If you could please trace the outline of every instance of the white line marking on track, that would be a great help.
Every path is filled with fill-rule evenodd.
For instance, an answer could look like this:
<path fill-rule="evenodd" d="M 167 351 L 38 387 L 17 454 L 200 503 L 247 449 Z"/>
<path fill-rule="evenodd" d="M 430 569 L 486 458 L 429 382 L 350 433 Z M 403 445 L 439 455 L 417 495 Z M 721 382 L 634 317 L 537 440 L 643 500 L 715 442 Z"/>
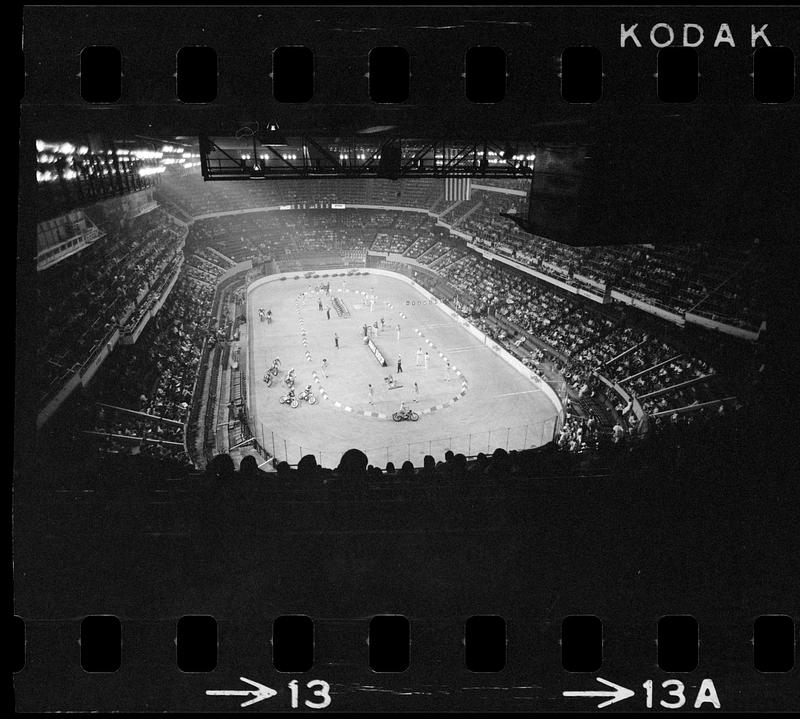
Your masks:
<path fill-rule="evenodd" d="M 476 350 L 485 348 L 481 345 L 474 346 L 464 347 L 449 349 L 449 348 L 445 350 L 449 353 L 452 353 L 470 351 Z"/>
<path fill-rule="evenodd" d="M 497 398 L 501 397 L 521 395 L 524 394 L 541 392 L 541 389 L 533 389 L 529 390 L 501 394 L 493 396 L 493 398 Z"/>

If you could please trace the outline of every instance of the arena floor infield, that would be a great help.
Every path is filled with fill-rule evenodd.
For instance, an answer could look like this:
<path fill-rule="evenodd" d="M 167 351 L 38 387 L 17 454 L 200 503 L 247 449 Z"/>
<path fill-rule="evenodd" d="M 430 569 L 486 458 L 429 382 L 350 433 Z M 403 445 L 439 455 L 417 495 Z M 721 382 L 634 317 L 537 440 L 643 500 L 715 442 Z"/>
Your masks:
<path fill-rule="evenodd" d="M 398 466 L 408 459 L 419 467 L 427 453 L 440 460 L 448 449 L 470 456 L 497 448 L 520 449 L 542 445 L 552 438 L 558 410 L 537 385 L 509 363 L 406 280 L 380 274 L 346 275 L 329 271 L 312 278 L 301 275 L 253 283 L 248 294 L 248 380 L 251 427 L 260 444 L 276 457 L 295 465 L 304 454 L 313 454 L 322 466 L 335 466 L 345 450 L 355 447 L 365 451 L 371 463 L 383 466 L 390 460 Z M 295 410 L 278 400 L 287 390 L 282 381 L 290 367 L 296 369 L 296 392 L 310 385 L 318 401 L 314 406 L 302 401 Z M 394 422 L 391 416 L 403 403 L 421 416 L 417 422 Z M 281 360 L 281 372 L 270 388 L 263 382 L 264 372 L 276 356 Z M 370 336 L 387 366 L 382 365 L 365 340 L 364 326 L 378 322 L 379 330 Z M 259 308 L 272 312 L 272 322 L 259 321 Z M 391 375 L 400 387 L 390 389 L 385 379 Z M 421 366 L 416 363 L 419 349 L 423 354 Z M 321 287 L 330 282 L 329 294 Z M 430 355 L 426 369 L 424 353 Z"/>

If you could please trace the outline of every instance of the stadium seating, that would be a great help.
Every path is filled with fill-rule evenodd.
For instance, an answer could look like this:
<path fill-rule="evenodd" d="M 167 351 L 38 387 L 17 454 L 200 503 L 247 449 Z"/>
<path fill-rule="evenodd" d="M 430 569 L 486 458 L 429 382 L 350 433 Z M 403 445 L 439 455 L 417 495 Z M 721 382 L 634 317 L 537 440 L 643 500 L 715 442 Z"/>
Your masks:
<path fill-rule="evenodd" d="M 708 318 L 744 328 L 757 329 L 766 315 L 762 298 L 765 273 L 758 245 L 739 241 L 720 246 L 704 246 L 700 237 L 695 244 L 670 246 L 570 247 L 526 233 L 500 213 L 512 213 L 525 218 L 528 204 L 527 196 L 507 194 L 506 189 L 527 191 L 527 180 L 482 180 L 475 185 L 498 188 L 494 191 L 474 188 L 468 201 L 446 204 L 436 183 L 421 180 L 389 181 L 356 180 L 335 185 L 324 180 L 277 182 L 278 187 L 259 183 L 204 183 L 198 178 L 187 177 L 178 180 L 167 177 L 158 192 L 170 203 L 191 216 L 263 207 L 291 206 L 320 207 L 334 203 L 413 207 L 439 216 L 447 224 L 470 234 L 476 243 L 576 285 L 589 288 L 586 280 L 614 288 L 630 297 L 646 300 L 677 313 L 690 311 Z"/>
<path fill-rule="evenodd" d="M 201 177 L 190 176 L 179 178 L 172 178 L 166 175 L 158 193 L 193 217 L 205 214 L 257 208 L 302 204 L 308 207 L 330 203 L 410 207 L 425 211 L 431 208 L 441 194 L 439 186 L 426 180 L 367 180 L 355 179 L 344 182 L 333 182 L 329 180 L 289 180 L 276 183 L 204 183 Z"/>
<path fill-rule="evenodd" d="M 221 275 L 243 260 L 273 260 L 278 271 L 303 271 L 340 266 L 364 266 L 369 251 L 402 257 L 382 265 L 413 276 L 537 372 L 566 381 L 569 408 L 555 448 L 581 454 L 619 438 L 618 424 L 625 436 L 638 433 L 643 415 L 655 415 L 651 431 L 661 428 L 668 416 L 672 425 L 716 418 L 734 403 L 717 404 L 738 394 L 738 385 L 706 358 L 712 353 L 684 340 L 677 328 L 668 328 L 620 305 L 589 302 L 530 275 L 478 255 L 457 238 L 445 239 L 434 231 L 436 219 L 427 210 L 438 207 L 443 221 L 470 234 L 476 244 L 573 284 L 594 289 L 607 283 L 623 292 L 673 308 L 733 312 L 744 323 L 756 320 L 761 276 L 743 270 L 757 267 L 757 246 L 696 250 L 695 246 L 574 248 L 527 235 L 500 214 L 527 212 L 526 197 L 475 188 L 469 201 L 447 204 L 431 182 L 386 182 L 326 183 L 205 183 L 190 177 L 163 183 L 159 191 L 170 211 L 194 218 L 182 251 L 179 227 L 162 208 L 127 223 L 112 215 L 96 219 L 110 232 L 106 241 L 82 253 L 79 262 L 66 261 L 47 271 L 53 282 L 41 283 L 40 296 L 45 330 L 40 355 L 44 394 L 53 389 L 76 362 L 85 361 L 111 331 L 131 331 L 161 292 L 181 257 L 185 257 L 178 281 L 161 310 L 132 347 L 115 350 L 92 386 L 91 401 L 142 412 L 144 416 L 106 409 L 93 412 L 92 430 L 106 435 L 103 452 L 130 451 L 135 444 L 123 437 L 139 438 L 137 451 L 187 461 L 183 446 L 201 446 L 208 458 L 213 448 L 213 402 L 200 412 L 204 398 L 194 391 L 196 376 L 207 371 L 216 377 L 223 359 L 213 346 L 230 338 L 234 318 L 221 312 L 233 295 L 225 289 L 211 308 Z M 324 203 L 373 204 L 387 209 L 332 209 Z M 391 210 L 392 206 L 417 207 L 419 212 Z M 708 402 L 709 409 L 683 410 Z M 716 284 L 726 291 L 709 292 Z"/>
<path fill-rule="evenodd" d="M 153 444 L 151 450 L 161 456 L 185 457 L 183 442 L 183 425 L 187 420 L 204 342 L 208 332 L 204 322 L 215 290 L 205 282 L 192 279 L 187 271 L 180 279 L 154 321 L 150 323 L 135 345 L 117 349 L 110 357 L 91 389 L 90 401 L 136 410 L 149 416 L 145 418 L 118 413 L 111 424 L 107 422 L 108 410 L 99 413 L 94 430 L 114 434 L 125 434 L 141 438 L 146 446 L 148 439 L 168 439 L 180 442 L 181 447 Z M 181 422 L 180 430 L 159 422 L 157 418 Z M 108 445 L 118 449 L 119 441 Z M 134 446 L 126 442 L 124 446 L 130 450 Z"/>
<path fill-rule="evenodd" d="M 42 335 L 38 350 L 38 367 L 41 379 L 40 401 L 56 390 L 67 375 L 90 360 L 116 330 L 131 331 L 172 276 L 180 259 L 179 230 L 158 210 L 136 218 L 123 227 L 118 218 L 109 218 L 104 229 L 109 235 L 97 244 L 43 272 L 37 287 Z"/>
<path fill-rule="evenodd" d="M 704 360 L 688 356 L 678 347 L 619 324 L 625 322 L 625 314 L 616 307 L 600 308 L 558 291 L 550 285 L 478 257 L 462 245 L 437 239 L 432 233 L 432 222 L 420 214 L 394 213 L 378 213 L 374 219 L 361 211 L 312 210 L 303 212 L 282 212 L 268 219 L 263 212 L 251 227 L 270 227 L 271 235 L 253 235 L 248 246 L 253 247 L 256 239 L 273 244 L 280 237 L 280 247 L 273 249 L 273 257 L 295 258 L 295 264 L 284 266 L 288 270 L 321 265 L 326 253 L 341 252 L 344 246 L 397 253 L 438 272 L 441 280 L 434 291 L 441 293 L 448 286 L 447 296 L 475 320 L 485 314 L 506 323 L 513 334 L 524 333 L 548 349 L 576 396 L 585 385 L 603 394 L 608 388 L 592 379 L 596 372 L 604 373 L 611 383 L 620 382 L 637 373 L 642 373 L 624 386 L 632 395 L 645 396 L 696 377 L 714 377 L 715 372 Z M 721 397 L 721 393 L 709 380 L 680 391 L 666 392 L 647 402 L 647 407 L 663 411 Z M 221 217 L 196 223 L 225 225 L 229 221 L 238 222 L 237 217 Z M 647 371 L 651 368 L 675 357 L 675 364 Z M 614 407 L 621 401 L 612 395 L 605 403 Z M 216 229 L 203 234 L 218 237 L 222 232 Z M 368 232 L 370 226 L 379 228 L 375 233 Z M 203 242 L 199 233 L 192 241 Z M 502 328 L 497 337 L 505 340 Z"/>
<path fill-rule="evenodd" d="M 509 212 L 525 218 L 527 211 L 527 198 L 503 193 L 481 191 L 481 206 L 458 227 L 471 234 L 476 243 L 560 278 L 569 278 L 571 283 L 579 285 L 587 278 L 603 285 L 609 285 L 628 295 L 680 313 L 690 311 L 737 326 L 757 328 L 765 317 L 764 295 L 765 267 L 758 243 L 738 240 L 722 245 L 704 245 L 699 237 L 695 243 L 661 246 L 571 247 L 525 233 L 515 224 L 500 214 Z"/>

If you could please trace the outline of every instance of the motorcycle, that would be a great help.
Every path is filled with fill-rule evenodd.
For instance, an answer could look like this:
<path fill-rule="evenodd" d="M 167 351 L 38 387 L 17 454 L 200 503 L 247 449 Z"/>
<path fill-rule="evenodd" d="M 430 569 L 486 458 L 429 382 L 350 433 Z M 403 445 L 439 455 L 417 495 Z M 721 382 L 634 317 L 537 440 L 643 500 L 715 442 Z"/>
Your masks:
<path fill-rule="evenodd" d="M 273 375 L 268 371 L 267 371 L 264 376 L 263 380 L 267 387 L 271 387 L 273 378 Z"/>
<path fill-rule="evenodd" d="M 308 390 L 304 390 L 298 395 L 298 399 L 307 401 L 309 404 L 313 405 L 317 403 L 316 397 Z"/>
<path fill-rule="evenodd" d="M 293 408 L 297 408 L 299 405 L 297 398 L 291 395 L 287 395 L 280 397 L 279 402 L 282 404 L 289 404 Z"/>
<path fill-rule="evenodd" d="M 289 387 L 291 387 L 294 385 L 295 381 L 294 375 L 290 374 L 284 379 L 284 383 Z"/>
<path fill-rule="evenodd" d="M 274 376 L 277 376 L 279 372 L 278 366 L 277 365 L 273 365 L 273 366 L 269 368 L 268 372 Z"/>
<path fill-rule="evenodd" d="M 406 409 L 402 411 L 399 410 L 393 413 L 392 418 L 393 416 L 394 421 L 398 422 L 406 420 L 411 421 L 419 421 L 419 415 L 411 409 Z"/>

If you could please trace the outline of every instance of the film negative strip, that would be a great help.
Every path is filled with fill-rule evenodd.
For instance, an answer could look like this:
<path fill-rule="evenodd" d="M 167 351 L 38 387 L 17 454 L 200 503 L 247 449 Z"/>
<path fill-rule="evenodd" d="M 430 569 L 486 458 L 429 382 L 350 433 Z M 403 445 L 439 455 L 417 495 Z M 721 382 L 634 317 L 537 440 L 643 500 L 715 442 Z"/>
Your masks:
<path fill-rule="evenodd" d="M 28 6 L 23 11 L 13 501 L 13 688 L 17 712 L 796 711 L 800 705 L 796 643 L 800 611 L 795 367 L 785 353 L 796 335 L 800 117 L 796 79 L 800 10 L 787 7 L 208 7 Z"/>

